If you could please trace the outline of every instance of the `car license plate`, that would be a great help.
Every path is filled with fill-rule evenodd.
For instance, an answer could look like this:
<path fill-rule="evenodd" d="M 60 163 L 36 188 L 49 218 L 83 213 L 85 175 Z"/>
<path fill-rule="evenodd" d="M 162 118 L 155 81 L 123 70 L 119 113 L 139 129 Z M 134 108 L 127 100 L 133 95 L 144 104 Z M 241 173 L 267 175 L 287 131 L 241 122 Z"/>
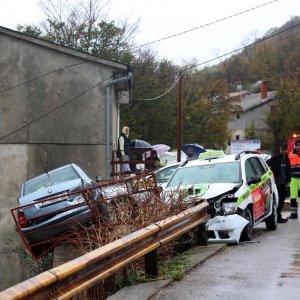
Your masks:
<path fill-rule="evenodd" d="M 67 200 L 65 196 L 64 197 L 60 197 L 53 199 L 49 200 L 45 200 L 45 201 L 39 203 L 39 205 L 41 208 L 44 207 L 55 204 L 56 203 L 66 200 Z"/>

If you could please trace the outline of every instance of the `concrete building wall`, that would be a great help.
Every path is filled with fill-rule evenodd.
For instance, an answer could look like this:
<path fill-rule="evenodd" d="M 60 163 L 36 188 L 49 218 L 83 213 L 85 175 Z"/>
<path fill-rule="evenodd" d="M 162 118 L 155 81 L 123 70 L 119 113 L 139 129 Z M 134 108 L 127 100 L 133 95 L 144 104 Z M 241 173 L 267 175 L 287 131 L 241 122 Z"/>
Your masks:
<path fill-rule="evenodd" d="M 17 200 L 20 183 L 27 176 L 28 164 L 29 160 L 28 153 L 28 145 L 19 145 L 11 144 L 9 145 L 0 145 L 0 166 L 1 170 L 0 191 L 0 249 L 0 290 L 19 282 L 24 278 L 24 273 L 22 269 L 22 262 L 18 251 L 23 248 L 23 243 L 18 233 L 16 232 L 14 222 L 10 212 L 10 209 L 17 206 Z"/>
<path fill-rule="evenodd" d="M 87 54 L 29 37 L 13 31 L 0 27 L 0 153 L 0 174 L 2 178 L 0 182 L 1 191 L 0 196 L 0 251 L 1 255 L 0 268 L 0 290 L 19 282 L 24 279 L 24 274 L 19 256 L 15 253 L 15 249 L 22 244 L 20 237 L 16 232 L 9 209 L 16 206 L 20 187 L 22 182 L 44 172 L 44 168 L 51 169 L 73 162 L 85 169 L 90 176 L 105 175 L 107 161 L 105 156 L 106 142 L 106 107 L 105 86 L 115 78 L 128 75 L 128 66 L 111 61 L 101 59 Z M 115 149 L 119 126 L 119 117 L 117 93 L 118 86 L 112 85 L 110 89 L 110 140 L 111 148 Z M 9 252 L 9 259 L 3 259 L 3 252 Z"/>

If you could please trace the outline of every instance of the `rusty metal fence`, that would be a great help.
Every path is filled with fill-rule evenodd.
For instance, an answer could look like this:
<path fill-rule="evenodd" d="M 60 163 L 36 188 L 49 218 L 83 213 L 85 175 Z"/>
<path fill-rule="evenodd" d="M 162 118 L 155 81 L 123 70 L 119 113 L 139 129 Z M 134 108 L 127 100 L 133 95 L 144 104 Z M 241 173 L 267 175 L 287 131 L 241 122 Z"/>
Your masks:
<path fill-rule="evenodd" d="M 208 204 L 206 201 L 177 215 L 168 218 L 139 230 L 111 243 L 105 245 L 95 250 L 53 269 L 47 271 L 16 285 L 1 292 L 0 293 L 0 300 L 25 299 L 88 299 L 88 292 L 102 282 L 127 266 L 141 258 L 145 257 L 145 272 L 151 275 L 157 275 L 157 264 L 155 252 L 158 248 L 174 240 L 190 230 L 200 227 L 203 232 L 206 221 L 210 218 L 207 212 Z"/>

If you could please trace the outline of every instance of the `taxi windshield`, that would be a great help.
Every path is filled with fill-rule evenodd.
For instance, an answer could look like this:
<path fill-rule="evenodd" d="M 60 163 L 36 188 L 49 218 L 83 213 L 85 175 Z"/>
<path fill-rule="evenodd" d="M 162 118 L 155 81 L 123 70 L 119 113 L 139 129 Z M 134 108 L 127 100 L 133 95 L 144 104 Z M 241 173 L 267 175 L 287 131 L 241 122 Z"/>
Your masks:
<path fill-rule="evenodd" d="M 167 187 L 175 187 L 181 185 L 187 185 L 205 183 L 241 183 L 241 178 L 240 165 L 237 161 L 235 162 L 217 163 L 213 163 L 195 166 L 188 166 L 178 169 L 168 183 Z"/>

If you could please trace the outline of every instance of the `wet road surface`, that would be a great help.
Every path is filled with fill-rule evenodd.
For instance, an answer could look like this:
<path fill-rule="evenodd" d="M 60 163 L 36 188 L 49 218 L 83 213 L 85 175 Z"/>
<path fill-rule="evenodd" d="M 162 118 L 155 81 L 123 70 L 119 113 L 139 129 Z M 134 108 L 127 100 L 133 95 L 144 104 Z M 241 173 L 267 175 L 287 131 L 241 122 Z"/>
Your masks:
<path fill-rule="evenodd" d="M 187 274 L 182 281 L 173 283 L 168 287 L 163 289 L 150 299 L 153 300 L 174 299 L 185 299 L 189 300 L 196 299 L 241 299 L 246 300 L 250 299 L 271 300 L 300 299 L 300 220 L 290 220 L 284 224 L 279 224 L 276 231 L 267 231 L 264 223 L 257 226 L 254 230 L 252 241 L 233 246 L 229 246 L 218 255 L 210 259 Z"/>

